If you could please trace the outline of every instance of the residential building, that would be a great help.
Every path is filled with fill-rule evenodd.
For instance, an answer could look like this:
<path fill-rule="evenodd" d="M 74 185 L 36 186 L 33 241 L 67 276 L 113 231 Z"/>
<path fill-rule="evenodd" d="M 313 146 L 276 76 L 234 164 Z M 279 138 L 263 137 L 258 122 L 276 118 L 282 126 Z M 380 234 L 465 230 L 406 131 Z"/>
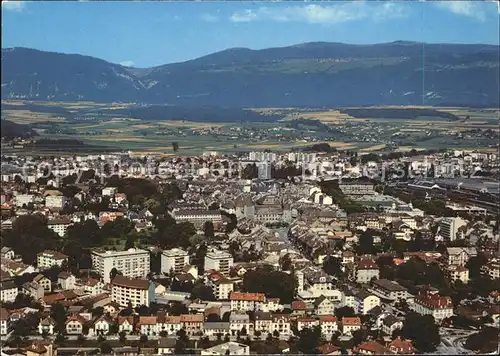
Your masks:
<path fill-rule="evenodd" d="M 355 294 L 355 300 L 356 306 L 355 310 L 356 310 L 358 314 L 366 315 L 374 308 L 381 305 L 380 298 L 366 291 L 362 290 Z"/>
<path fill-rule="evenodd" d="M 335 308 L 333 303 L 323 295 L 314 301 L 314 306 L 316 315 L 333 315 L 334 311 Z"/>
<path fill-rule="evenodd" d="M 52 283 L 50 279 L 41 274 L 39 274 L 32 280 L 35 282 L 39 284 L 44 288 L 44 292 L 49 292 L 49 294 L 52 290 Z"/>
<path fill-rule="evenodd" d="M 56 325 L 55 321 L 49 316 L 40 320 L 37 328 L 39 334 L 47 333 L 49 335 L 53 335 L 54 333 L 54 329 Z"/>
<path fill-rule="evenodd" d="M 374 279 L 379 279 L 379 267 L 373 259 L 369 258 L 361 258 L 357 263 L 355 269 L 355 281 L 362 284 L 366 283 L 370 283 Z"/>
<path fill-rule="evenodd" d="M 36 282 L 27 282 L 22 285 L 22 293 L 31 296 L 36 301 L 44 297 L 44 287 Z"/>
<path fill-rule="evenodd" d="M 1 282 L 0 283 L 0 301 L 4 303 L 7 302 L 14 302 L 19 292 L 18 288 L 13 281 L 3 281 Z"/>
<path fill-rule="evenodd" d="M 68 262 L 68 256 L 64 254 L 57 251 L 50 250 L 46 250 L 37 254 L 37 267 L 40 269 L 48 269 L 53 266 L 57 266 L 61 267 L 63 263 Z"/>
<path fill-rule="evenodd" d="M 464 266 L 471 257 L 477 256 L 477 252 L 476 248 L 472 247 L 448 247 L 446 250 L 446 254 L 448 257 L 448 265 L 459 265 Z"/>
<path fill-rule="evenodd" d="M 453 241 L 458 238 L 458 239 L 462 239 L 463 234 L 459 234 L 459 229 L 467 225 L 467 221 L 459 217 L 447 217 L 440 220 L 438 232 L 445 240 L 449 241 Z"/>
<path fill-rule="evenodd" d="M 175 274 L 182 273 L 184 266 L 189 265 L 189 254 L 185 251 L 179 248 L 174 248 L 169 250 L 164 250 L 161 256 L 161 273 L 167 275 L 172 272 Z"/>
<path fill-rule="evenodd" d="M 352 335 L 353 332 L 360 329 L 361 327 L 361 321 L 359 317 L 343 317 L 341 320 L 342 329 L 342 333 L 345 334 Z"/>
<path fill-rule="evenodd" d="M 84 326 L 87 321 L 83 316 L 79 315 L 70 315 L 72 316 L 68 316 L 66 323 L 66 333 L 69 335 L 79 335 L 83 334 L 83 328 Z"/>
<path fill-rule="evenodd" d="M 203 314 L 182 314 L 180 317 L 181 328 L 184 328 L 188 336 L 203 335 L 203 330 L 204 318 Z"/>
<path fill-rule="evenodd" d="M 57 282 L 61 289 L 66 290 L 71 290 L 75 289 L 76 281 L 76 277 L 72 274 L 69 272 L 61 272 L 58 276 L 58 280 Z"/>
<path fill-rule="evenodd" d="M 234 356 L 243 355 L 250 355 L 250 347 L 247 345 L 234 342 L 228 342 L 222 344 L 205 349 L 200 351 L 202 356 L 206 355 L 215 356 L 236 355 Z"/>
<path fill-rule="evenodd" d="M 230 296 L 231 306 L 231 311 L 255 311 L 260 309 L 261 304 L 265 303 L 266 298 L 263 293 L 254 293 L 236 292 L 232 292 Z"/>
<path fill-rule="evenodd" d="M 436 293 L 432 293 L 428 290 L 424 290 L 415 298 L 414 302 L 410 306 L 414 311 L 422 315 L 432 315 L 436 321 L 439 321 L 452 316 L 453 314 L 453 305 L 452 301 L 450 297 L 443 297 Z"/>
<path fill-rule="evenodd" d="M 0 336 L 4 336 L 8 334 L 9 318 L 9 313 L 5 308 L 1 308 L 0 306 Z"/>
<path fill-rule="evenodd" d="M 321 332 L 323 336 L 327 339 L 331 339 L 332 335 L 338 331 L 338 327 L 337 318 L 333 316 L 320 316 L 319 319 L 319 324 L 321 328 Z"/>
<path fill-rule="evenodd" d="M 202 228 L 207 221 L 211 221 L 215 225 L 220 225 L 222 222 L 222 216 L 219 210 L 208 210 L 186 209 L 181 209 L 179 210 L 174 210 L 171 214 L 177 223 L 184 222 L 190 222 L 197 228 Z"/>
<path fill-rule="evenodd" d="M 61 209 L 65 206 L 68 199 L 62 195 L 47 195 L 45 198 L 45 206 L 48 208 Z"/>
<path fill-rule="evenodd" d="M 110 283 L 110 271 L 114 268 L 126 277 L 137 278 L 146 278 L 150 272 L 150 254 L 148 250 L 131 248 L 125 251 L 92 251 L 92 269 L 98 273 L 103 279 L 105 283 Z"/>
<path fill-rule="evenodd" d="M 469 272 L 468 268 L 465 267 L 460 265 L 448 265 L 446 269 L 446 273 L 450 279 L 450 280 L 454 282 L 458 280 L 460 280 L 462 283 L 467 284 L 469 280 Z"/>
<path fill-rule="evenodd" d="M 154 299 L 154 284 L 148 280 L 140 279 L 134 279 L 123 276 L 117 275 L 113 280 L 111 284 L 112 286 L 112 292 L 111 296 L 113 301 L 126 308 L 129 302 L 130 302 L 134 308 L 142 305 L 149 306 Z"/>
<path fill-rule="evenodd" d="M 233 265 L 233 258 L 231 254 L 223 251 L 214 250 L 207 252 L 204 261 L 204 267 L 205 271 L 213 270 L 221 273 L 225 275 L 225 276 L 229 276 L 230 269 Z"/>
<path fill-rule="evenodd" d="M 64 236 L 66 232 L 68 227 L 72 225 L 72 221 L 68 219 L 50 219 L 47 224 L 48 228 L 52 230 L 57 233 L 60 237 Z"/>
<path fill-rule="evenodd" d="M 385 299 L 388 299 L 392 301 L 396 301 L 402 299 L 406 300 L 408 293 L 407 289 L 396 282 L 390 280 L 384 279 L 379 279 L 372 282 L 372 290 L 378 295 Z"/>

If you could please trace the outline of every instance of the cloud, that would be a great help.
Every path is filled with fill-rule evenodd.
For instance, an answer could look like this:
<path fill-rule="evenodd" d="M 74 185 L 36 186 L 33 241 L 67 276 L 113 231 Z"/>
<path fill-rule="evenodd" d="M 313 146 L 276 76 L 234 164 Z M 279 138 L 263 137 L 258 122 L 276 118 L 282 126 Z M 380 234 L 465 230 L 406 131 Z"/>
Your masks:
<path fill-rule="evenodd" d="M 468 1 L 435 1 L 435 6 L 448 11 L 454 14 L 463 16 L 473 18 L 480 21 L 485 21 L 485 13 L 483 9 L 478 2 Z"/>
<path fill-rule="evenodd" d="M 408 17 L 408 8 L 400 3 L 389 2 L 373 4 L 369 4 L 365 1 L 358 1 L 356 2 L 345 3 L 334 5 L 319 5 L 313 4 L 290 6 L 283 8 L 279 8 L 261 7 L 255 10 L 248 9 L 236 12 L 231 15 L 229 19 L 233 22 L 269 21 L 286 22 L 304 22 L 314 24 L 329 24 L 342 23 L 362 19 L 370 19 L 377 21 Z"/>
<path fill-rule="evenodd" d="M 206 22 L 216 22 L 220 19 L 218 17 L 209 13 L 205 13 L 201 15 L 201 19 Z"/>
<path fill-rule="evenodd" d="M 132 67 L 136 64 L 134 63 L 136 62 L 132 61 L 128 60 L 130 61 L 125 61 L 118 63 L 122 66 L 128 67 Z"/>
<path fill-rule="evenodd" d="M 23 1 L 18 1 L 2 0 L 1 3 L 1 5 L 2 9 L 15 11 L 19 12 L 23 10 L 25 7 L 25 2 Z"/>

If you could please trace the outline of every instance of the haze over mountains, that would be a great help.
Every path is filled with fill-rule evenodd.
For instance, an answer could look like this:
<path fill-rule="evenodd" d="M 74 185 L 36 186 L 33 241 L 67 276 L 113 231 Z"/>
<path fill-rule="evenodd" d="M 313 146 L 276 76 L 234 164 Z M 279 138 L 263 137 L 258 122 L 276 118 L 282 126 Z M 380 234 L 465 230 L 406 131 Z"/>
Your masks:
<path fill-rule="evenodd" d="M 243 48 L 233 48 L 188 61 L 144 69 L 130 68 L 88 56 L 47 52 L 24 48 L 2 49 L 2 99 L 19 98 L 38 100 L 82 100 L 108 102 L 121 101 L 149 104 L 237 107 L 330 107 L 380 105 L 434 105 L 499 107 L 499 46 L 474 44 L 427 44 L 399 41 L 398 42 L 370 45 L 355 45 L 319 42 L 301 44 L 289 47 L 254 50 Z"/>

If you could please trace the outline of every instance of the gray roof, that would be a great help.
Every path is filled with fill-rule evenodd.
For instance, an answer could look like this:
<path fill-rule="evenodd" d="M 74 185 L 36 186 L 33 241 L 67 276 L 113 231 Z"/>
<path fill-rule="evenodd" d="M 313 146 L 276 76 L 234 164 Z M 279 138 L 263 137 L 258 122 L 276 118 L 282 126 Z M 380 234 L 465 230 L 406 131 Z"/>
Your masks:
<path fill-rule="evenodd" d="M 228 329 L 228 331 L 230 327 L 230 323 L 228 322 L 205 322 L 204 325 L 204 329 Z"/>

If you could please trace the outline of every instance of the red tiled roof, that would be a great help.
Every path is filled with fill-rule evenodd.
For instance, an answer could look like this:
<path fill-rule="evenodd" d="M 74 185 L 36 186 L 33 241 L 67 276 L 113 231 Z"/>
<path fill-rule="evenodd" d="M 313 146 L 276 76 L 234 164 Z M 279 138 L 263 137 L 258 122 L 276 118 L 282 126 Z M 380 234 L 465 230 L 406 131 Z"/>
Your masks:
<path fill-rule="evenodd" d="M 335 323 L 337 322 L 337 318 L 334 316 L 320 316 L 319 318 L 320 322 L 324 323 L 329 322 L 335 322 Z"/>
<path fill-rule="evenodd" d="M 361 350 L 373 353 L 379 355 L 393 354 L 393 352 L 377 342 L 373 341 L 364 341 L 366 342 L 362 342 L 359 346 L 354 349 L 359 350 Z"/>
<path fill-rule="evenodd" d="M 359 317 L 343 317 L 341 322 L 342 322 L 343 325 L 361 325 L 361 321 Z"/>
<path fill-rule="evenodd" d="M 139 279 L 133 279 L 129 278 L 119 275 L 117 275 L 112 281 L 112 285 L 115 286 L 119 286 L 137 289 L 145 290 L 149 289 L 149 280 Z"/>
<path fill-rule="evenodd" d="M 230 300 L 251 301 L 265 302 L 265 295 L 262 293 L 252 293 L 236 292 L 231 292 Z"/>
<path fill-rule="evenodd" d="M 392 351 L 398 354 L 412 354 L 416 351 L 415 350 L 412 344 L 411 340 L 403 340 L 399 337 L 394 340 L 388 344 L 388 348 Z"/>
<path fill-rule="evenodd" d="M 306 310 L 306 303 L 298 300 L 299 301 L 292 301 L 291 305 L 291 309 L 294 310 Z"/>

